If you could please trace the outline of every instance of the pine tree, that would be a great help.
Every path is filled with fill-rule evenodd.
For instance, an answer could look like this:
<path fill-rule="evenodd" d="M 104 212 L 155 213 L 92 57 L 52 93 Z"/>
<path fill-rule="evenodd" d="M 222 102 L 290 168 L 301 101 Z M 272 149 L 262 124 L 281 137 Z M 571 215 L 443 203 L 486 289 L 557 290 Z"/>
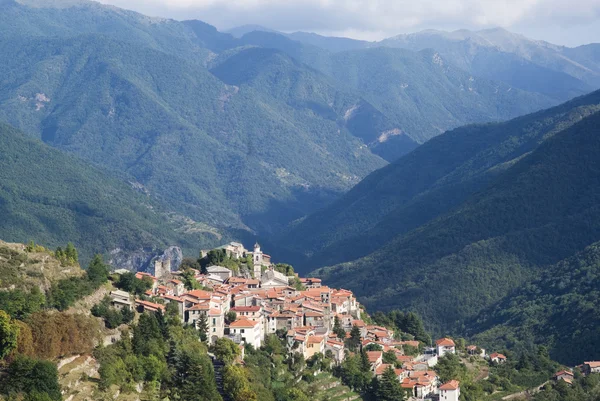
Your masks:
<path fill-rule="evenodd" d="M 338 316 L 335 316 L 334 322 L 333 333 L 342 341 L 344 341 L 346 337 L 346 333 L 344 329 L 342 328 L 341 323 L 341 322 Z"/>
<path fill-rule="evenodd" d="M 76 249 L 73 244 L 69 242 L 64 252 L 66 257 L 71 264 L 75 264 L 78 263 L 78 253 Z"/>
<path fill-rule="evenodd" d="M 377 400 L 380 401 L 401 401 L 405 400 L 405 392 L 402 388 L 393 368 L 389 365 L 384 371 L 382 375 L 377 384 L 376 392 Z"/>
<path fill-rule="evenodd" d="M 203 314 L 202 314 L 198 320 L 196 322 L 196 328 L 198 329 L 200 338 L 202 342 L 207 342 L 208 338 L 208 333 L 209 329 L 207 317 Z"/>
<path fill-rule="evenodd" d="M 346 341 L 346 345 L 352 352 L 356 352 L 358 349 L 361 343 L 361 332 L 358 326 L 354 325 L 350 333 L 350 337 Z"/>

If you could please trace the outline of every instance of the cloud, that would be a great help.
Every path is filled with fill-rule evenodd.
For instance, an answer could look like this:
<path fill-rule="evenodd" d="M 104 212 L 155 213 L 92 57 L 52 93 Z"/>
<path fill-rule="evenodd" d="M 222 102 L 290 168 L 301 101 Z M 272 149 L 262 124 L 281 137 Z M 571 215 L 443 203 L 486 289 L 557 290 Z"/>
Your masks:
<path fill-rule="evenodd" d="M 581 26 L 600 24 L 600 1 L 596 0 L 393 0 L 99 0 L 102 2 L 133 9 L 148 14 L 182 19 L 187 18 L 197 18 L 224 29 L 246 24 L 258 24 L 286 32 L 301 30 L 305 31 L 343 33 L 347 36 L 371 39 L 428 28 L 449 29 L 467 28 L 472 29 L 500 26 L 509 29 L 516 27 L 543 37 L 552 34 L 553 27 L 562 32 L 572 29 L 581 35 Z M 600 41 L 598 29 L 591 29 L 582 41 Z"/>

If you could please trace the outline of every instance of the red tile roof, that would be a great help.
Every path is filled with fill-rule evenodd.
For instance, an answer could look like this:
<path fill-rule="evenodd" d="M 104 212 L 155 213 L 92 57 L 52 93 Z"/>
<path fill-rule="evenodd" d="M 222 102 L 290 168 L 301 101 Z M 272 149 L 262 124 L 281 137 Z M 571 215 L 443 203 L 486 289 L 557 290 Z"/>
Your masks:
<path fill-rule="evenodd" d="M 459 387 L 460 382 L 456 380 L 452 380 L 448 382 L 439 387 L 440 390 L 457 390 Z"/>
<path fill-rule="evenodd" d="M 436 341 L 436 345 L 441 346 L 454 347 L 455 345 L 454 341 L 452 339 L 448 338 L 443 338 Z"/>
<path fill-rule="evenodd" d="M 230 327 L 237 328 L 252 328 L 259 324 L 260 323 L 244 318 L 240 318 L 234 322 L 229 325 Z"/>
<path fill-rule="evenodd" d="M 261 306 L 239 306 L 231 308 L 232 311 L 239 312 L 258 312 L 261 310 Z"/>
<path fill-rule="evenodd" d="M 367 355 L 370 363 L 374 363 L 375 362 L 380 358 L 382 357 L 383 353 L 382 351 L 367 351 Z"/>

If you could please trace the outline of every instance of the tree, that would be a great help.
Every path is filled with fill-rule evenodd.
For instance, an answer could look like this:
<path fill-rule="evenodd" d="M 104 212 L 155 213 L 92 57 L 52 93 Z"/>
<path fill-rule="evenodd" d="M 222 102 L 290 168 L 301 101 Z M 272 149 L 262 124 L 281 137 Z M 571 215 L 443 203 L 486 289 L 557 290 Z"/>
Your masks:
<path fill-rule="evenodd" d="M 19 332 L 19 327 L 4 310 L 0 310 L 0 360 L 4 359 L 7 356 L 16 348 L 18 343 L 17 339 Z"/>
<path fill-rule="evenodd" d="M 384 371 L 381 377 L 377 383 L 375 392 L 377 397 L 377 401 L 401 401 L 405 400 L 406 393 L 401 386 L 393 368 L 389 365 Z"/>
<path fill-rule="evenodd" d="M 393 350 L 389 350 L 383 353 L 382 360 L 384 362 L 382 363 L 395 365 L 398 361 L 396 354 Z"/>
<path fill-rule="evenodd" d="M 69 261 L 70 263 L 74 264 L 78 263 L 79 259 L 78 258 L 78 252 L 74 246 L 71 242 L 69 242 L 65 250 L 65 255 Z"/>
<path fill-rule="evenodd" d="M 142 279 L 138 279 L 133 272 L 126 272 L 128 273 L 121 274 L 116 284 L 117 287 L 127 292 L 139 295 L 143 294 L 152 287 L 153 283 L 152 279 L 149 277 L 143 277 Z"/>
<path fill-rule="evenodd" d="M 365 352 L 366 351 L 382 351 L 382 349 L 383 349 L 381 345 L 375 343 L 371 343 L 364 347 Z"/>
<path fill-rule="evenodd" d="M 7 370 L 7 379 L 4 386 L 5 393 L 23 393 L 28 396 L 31 395 L 40 399 L 45 394 L 50 400 L 57 401 L 62 400 L 60 388 L 58 381 L 58 373 L 56 365 L 49 361 L 38 360 L 23 356 L 18 356 L 9 366 Z"/>
<path fill-rule="evenodd" d="M 351 355 L 346 358 L 342 364 L 341 369 L 341 378 L 344 384 L 357 391 L 361 391 L 368 386 L 371 376 L 370 372 L 367 374 L 362 370 L 361 355 Z"/>
<path fill-rule="evenodd" d="M 361 343 L 361 338 L 362 338 L 360 329 L 358 326 L 354 325 L 353 326 L 350 332 L 350 338 L 346 339 L 346 345 L 350 351 L 355 352 L 359 347 Z"/>
<path fill-rule="evenodd" d="M 234 401 L 256 400 L 256 394 L 251 391 L 249 382 L 245 370 L 239 366 L 233 365 L 227 365 L 223 371 L 223 388 L 225 393 Z"/>
<path fill-rule="evenodd" d="M 190 268 L 186 268 L 182 266 L 181 265 L 180 270 L 182 273 L 180 277 L 181 277 L 187 290 L 191 290 L 198 289 L 201 287 L 200 283 L 196 280 L 194 271 Z"/>
<path fill-rule="evenodd" d="M 163 334 L 156 315 L 144 313 L 140 317 L 138 325 L 134 327 L 132 340 L 133 348 L 136 354 L 148 356 L 151 355 L 163 355 L 165 347 Z"/>
<path fill-rule="evenodd" d="M 196 322 L 196 328 L 197 328 L 199 332 L 200 340 L 205 343 L 207 342 L 208 338 L 208 333 L 209 329 L 208 320 L 206 316 L 207 315 L 201 314 L 199 319 Z"/>
<path fill-rule="evenodd" d="M 109 266 L 105 265 L 101 255 L 96 254 L 90 263 L 87 270 L 87 276 L 90 281 L 95 284 L 99 285 L 107 281 L 110 271 Z"/>
<path fill-rule="evenodd" d="M 344 341 L 346 338 L 346 334 L 345 330 L 341 327 L 341 322 L 338 316 L 336 315 L 334 319 L 334 323 L 333 332 L 337 337 L 340 341 Z"/>
<path fill-rule="evenodd" d="M 192 401 L 220 401 L 221 399 L 217 391 L 214 370 L 211 362 L 203 346 L 197 340 L 194 342 L 187 342 L 176 349 L 174 360 L 173 384 L 172 389 L 174 393 L 173 399 Z"/>
<path fill-rule="evenodd" d="M 237 315 L 235 311 L 231 311 L 231 310 L 226 314 L 225 319 L 228 322 L 226 323 L 231 323 L 236 321 L 237 319 Z"/>
<path fill-rule="evenodd" d="M 227 364 L 233 362 L 240 354 L 240 350 L 238 346 L 231 340 L 227 338 L 219 338 L 215 343 L 212 348 L 213 351 L 217 359 Z"/>
<path fill-rule="evenodd" d="M 455 354 L 447 353 L 443 357 L 439 358 L 438 363 L 435 368 L 441 381 L 446 382 L 450 380 L 456 379 L 460 380 L 465 375 L 467 370 L 465 365 L 461 362 L 459 357 Z"/>

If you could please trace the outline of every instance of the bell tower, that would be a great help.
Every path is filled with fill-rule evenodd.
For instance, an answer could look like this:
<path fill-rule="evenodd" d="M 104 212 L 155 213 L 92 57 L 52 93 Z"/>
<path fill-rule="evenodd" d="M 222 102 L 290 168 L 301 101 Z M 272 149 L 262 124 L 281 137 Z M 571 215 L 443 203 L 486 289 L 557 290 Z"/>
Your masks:
<path fill-rule="evenodd" d="M 257 241 L 254 246 L 253 257 L 253 266 L 254 276 L 256 279 L 260 279 L 262 272 L 261 266 L 263 265 L 263 254 L 260 248 L 260 246 Z"/>

